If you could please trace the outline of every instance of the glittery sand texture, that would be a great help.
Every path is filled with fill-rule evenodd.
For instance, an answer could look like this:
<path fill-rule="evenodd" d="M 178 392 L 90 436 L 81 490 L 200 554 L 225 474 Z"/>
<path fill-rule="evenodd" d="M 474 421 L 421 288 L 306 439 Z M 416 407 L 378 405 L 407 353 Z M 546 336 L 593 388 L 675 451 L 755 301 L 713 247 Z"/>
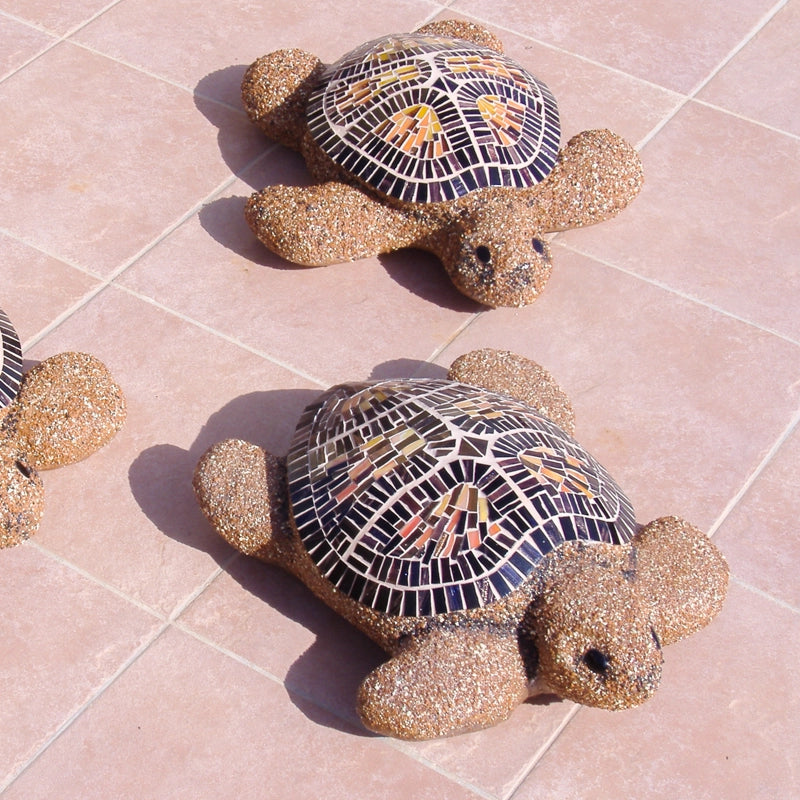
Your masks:
<path fill-rule="evenodd" d="M 563 392 L 545 370 L 524 358 L 505 351 L 482 350 L 464 355 L 453 364 L 448 380 L 414 379 L 338 385 L 324 393 L 301 416 L 285 463 L 255 446 L 235 439 L 215 445 L 199 460 L 193 483 L 200 506 L 212 525 L 240 551 L 280 565 L 298 577 L 320 598 L 384 648 L 391 658 L 364 680 L 356 704 L 366 726 L 381 733 L 411 740 L 444 736 L 497 724 L 530 694 L 548 690 L 580 703 L 615 709 L 638 705 L 653 693 L 660 679 L 661 647 L 701 628 L 720 610 L 728 581 L 725 561 L 704 534 L 676 518 L 659 519 L 638 532 L 630 502 L 603 467 L 543 412 L 548 408 L 572 426 L 572 412 Z"/>
<path fill-rule="evenodd" d="M 389 36 L 366 43 L 327 68 L 314 56 L 296 49 L 275 51 L 250 66 L 242 83 L 243 102 L 251 119 L 273 139 L 301 151 L 320 185 L 308 188 L 273 186 L 251 196 L 246 208 L 247 222 L 261 241 L 276 253 L 298 265 L 321 266 L 411 247 L 425 249 L 439 256 L 455 285 L 466 295 L 489 306 L 519 306 L 533 301 L 544 288 L 552 267 L 544 234 L 600 222 L 616 215 L 637 195 L 642 183 L 641 161 L 632 146 L 608 130 L 585 131 L 559 150 L 560 126 L 556 102 L 547 86 L 504 54 L 496 36 L 470 22 L 448 20 L 429 24 L 415 33 Z"/>
<path fill-rule="evenodd" d="M 19 390 L 12 402 L 0 411 L 0 547 L 13 546 L 36 532 L 43 510 L 44 499 L 42 482 L 37 470 L 54 468 L 81 460 L 107 443 L 124 424 L 126 413 L 125 398 L 105 366 L 94 357 L 79 353 L 63 353 L 46 359 L 23 376 Z"/>

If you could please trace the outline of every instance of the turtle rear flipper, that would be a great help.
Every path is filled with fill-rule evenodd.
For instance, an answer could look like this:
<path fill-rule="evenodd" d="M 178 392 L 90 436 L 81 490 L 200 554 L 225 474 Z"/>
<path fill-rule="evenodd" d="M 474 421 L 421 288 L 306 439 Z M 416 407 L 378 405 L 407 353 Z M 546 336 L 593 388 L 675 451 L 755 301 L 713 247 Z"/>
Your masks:
<path fill-rule="evenodd" d="M 486 348 L 469 352 L 457 358 L 450 367 L 448 379 L 508 395 L 531 406 L 546 416 L 572 437 L 574 433 L 574 413 L 568 397 L 549 372 L 535 362 L 509 351 Z"/>
<path fill-rule="evenodd" d="M 300 49 L 293 48 L 276 51 L 260 58 L 247 69 L 242 81 L 242 100 L 249 117 L 256 124 L 271 138 L 290 148 L 298 149 L 306 129 L 305 109 L 310 92 L 315 86 L 324 67 L 317 57 Z"/>
<path fill-rule="evenodd" d="M 504 720 L 529 694 L 528 679 L 514 632 L 479 624 L 451 629 L 434 629 L 406 640 L 399 653 L 369 674 L 360 687 L 357 704 L 359 714 L 366 727 L 378 733 L 404 739 L 419 740 L 483 729 Z"/>
<path fill-rule="evenodd" d="M 285 506 L 286 488 L 285 463 L 256 445 L 239 440 L 226 440 L 212 446 L 202 457 L 195 468 L 193 486 L 201 510 L 212 525 L 232 546 L 244 553 L 269 562 L 279 561 L 283 543 L 289 540 L 284 535 L 288 523 Z"/>

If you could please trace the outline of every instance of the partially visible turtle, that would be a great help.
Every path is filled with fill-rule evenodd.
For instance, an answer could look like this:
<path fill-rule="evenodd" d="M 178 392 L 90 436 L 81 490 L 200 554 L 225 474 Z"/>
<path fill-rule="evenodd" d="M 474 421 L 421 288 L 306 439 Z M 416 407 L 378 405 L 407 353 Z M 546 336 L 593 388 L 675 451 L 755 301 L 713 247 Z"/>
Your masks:
<path fill-rule="evenodd" d="M 571 438 L 572 414 L 565 396 L 544 369 L 509 352 L 477 351 L 455 361 L 447 380 L 416 379 L 334 386 L 303 412 L 286 463 L 246 441 L 230 440 L 215 445 L 200 459 L 193 483 L 202 510 L 216 530 L 242 552 L 282 566 L 306 583 L 321 599 L 388 651 L 390 659 L 365 678 L 358 695 L 358 712 L 368 728 L 400 738 L 421 739 L 481 728 L 499 722 L 532 693 L 553 692 L 580 703 L 614 710 L 637 705 L 652 695 L 660 680 L 663 647 L 707 625 L 721 607 L 728 583 L 726 562 L 703 533 L 675 517 L 661 518 L 638 530 L 629 501 L 601 465 Z"/>
<path fill-rule="evenodd" d="M 305 266 L 323 266 L 414 246 L 439 256 L 453 282 L 466 295 L 489 306 L 521 306 L 536 299 L 551 271 L 550 251 L 543 234 L 596 223 L 613 217 L 635 197 L 643 183 L 640 157 L 626 141 L 604 129 L 579 133 L 559 152 L 560 126 L 555 100 L 547 87 L 502 52 L 502 45 L 495 35 L 472 23 L 453 20 L 432 23 L 412 33 L 384 37 L 363 45 L 327 68 L 313 55 L 297 49 L 275 51 L 252 64 L 243 78 L 242 97 L 250 119 L 272 138 L 302 153 L 317 184 L 306 188 L 274 185 L 252 195 L 245 210 L 249 226 L 267 247 L 289 261 Z"/>
<path fill-rule="evenodd" d="M 126 406 L 123 394 L 105 366 L 93 356 L 81 353 L 67 352 L 51 356 L 23 374 L 20 341 L 9 318 L 0 309 L 0 338 L 3 342 L 0 357 L 0 547 L 10 547 L 27 539 L 36 532 L 44 509 L 44 489 L 38 470 L 55 468 L 82 460 L 106 444 L 123 425 L 126 417 Z"/>

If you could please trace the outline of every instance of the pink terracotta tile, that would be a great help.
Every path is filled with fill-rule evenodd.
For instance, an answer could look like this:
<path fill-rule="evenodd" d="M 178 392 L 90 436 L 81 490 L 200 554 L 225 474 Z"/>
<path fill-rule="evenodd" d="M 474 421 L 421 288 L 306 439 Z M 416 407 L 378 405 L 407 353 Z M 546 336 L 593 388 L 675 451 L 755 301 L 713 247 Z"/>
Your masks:
<path fill-rule="evenodd" d="M 354 17 L 352 4 L 344 0 L 321 5 L 308 2 L 253 4 L 197 4 L 187 0 L 165 4 L 155 0 L 135 3 L 121 2 L 78 33 L 76 39 L 100 51 L 197 90 L 205 96 L 239 105 L 239 86 L 245 66 L 267 52 L 284 47 L 298 47 L 314 53 L 327 62 L 333 61 L 362 42 L 389 32 L 406 30 L 423 22 L 430 11 L 430 4 L 417 0 L 382 0 L 362 5 Z"/>
<path fill-rule="evenodd" d="M 783 444 L 718 530 L 715 540 L 725 553 L 733 571 L 737 578 L 800 610 L 800 584 L 797 577 L 800 570 L 800 540 L 797 535 L 797 522 L 800 517 L 800 502 L 797 497 L 798 464 L 800 464 L 800 431 L 796 430 Z"/>
<path fill-rule="evenodd" d="M 162 637 L 7 791 L 7 798 L 79 797 L 83 799 L 116 797 L 273 798 L 324 796 L 331 799 L 396 797 L 399 786 L 407 796 L 436 799 L 478 797 L 470 789 L 430 770 L 378 739 L 363 738 L 319 708 L 292 701 L 274 681 L 172 629 Z"/>
<path fill-rule="evenodd" d="M 796 381 L 800 365 L 800 348 L 592 260 L 556 247 L 554 275 L 542 298 L 523 310 L 496 310 L 482 315 L 436 359 L 442 364 L 475 347 L 494 347 L 514 350 L 546 366 L 566 390 L 576 407 L 577 437 L 611 472 L 632 499 L 641 521 L 667 514 L 678 514 L 707 529 L 716 519 L 784 429 L 797 407 Z"/>
<path fill-rule="evenodd" d="M 48 34 L 5 16 L 0 16 L 0 79 L 2 79 L 53 44 L 57 41 Z"/>
<path fill-rule="evenodd" d="M 594 227 L 565 233 L 558 238 L 577 250 L 651 279 L 800 342 L 800 316 L 795 312 L 800 292 L 800 275 L 796 268 L 796 254 L 800 245 L 800 191 L 796 182 L 786 179 L 787 165 L 800 163 L 800 141 L 704 106 L 691 102 L 642 150 L 646 181 L 641 195 L 616 219 Z"/>
<path fill-rule="evenodd" d="M 74 714 L 78 712 L 161 626 L 156 618 L 128 604 L 110 592 L 66 567 L 30 545 L 0 551 L 4 578 L 0 582 L 0 641 L 0 670 L 3 700 L 0 706 L 0 727 L 3 744 L 0 760 L 0 791 Z"/>
<path fill-rule="evenodd" d="M 438 259 L 412 249 L 388 256 L 314 269 L 296 267 L 276 257 L 260 244 L 243 220 L 244 200 L 254 188 L 278 182 L 302 184 L 309 179 L 298 156 L 276 149 L 248 177 L 249 186 L 239 181 L 227 192 L 211 201 L 194 217 L 125 272 L 119 282 L 180 312 L 318 379 L 323 385 L 367 377 L 400 352 L 405 358 L 426 359 L 480 308 L 453 288 Z"/>
<path fill-rule="evenodd" d="M 3 266 L 3 293 L 0 299 L 0 305 L 12 321 L 23 344 L 75 304 L 100 285 L 96 279 L 0 232 L 0 262 Z"/>
<path fill-rule="evenodd" d="M 105 362 L 127 395 L 128 417 L 125 427 L 108 446 L 81 463 L 45 473 L 45 513 L 36 541 L 166 616 L 198 590 L 231 555 L 228 546 L 212 533 L 198 509 L 191 488 L 192 471 L 204 449 L 220 439 L 238 436 L 280 451 L 285 450 L 296 419 L 308 397 L 307 384 L 294 375 L 118 289 L 108 289 L 37 344 L 27 356 L 38 359 L 67 348 L 91 352 Z"/>
<path fill-rule="evenodd" d="M 179 625 L 242 657 L 283 681 L 291 697 L 308 699 L 363 731 L 355 710 L 356 690 L 369 671 L 386 659 L 384 653 L 310 594 L 301 584 L 278 569 L 240 557 L 179 617 Z M 493 729 L 440 741 L 398 745 L 406 753 L 468 784 L 478 786 L 500 797 L 526 773 L 536 752 L 549 741 L 574 706 L 559 702 L 547 705 L 527 704 L 517 709 L 510 719 Z M 480 760 L 473 757 L 476 749 L 484 755 Z"/>
<path fill-rule="evenodd" d="M 794 0 L 786 3 L 765 26 L 698 94 L 698 98 L 796 135 L 800 135 L 800 81 L 797 68 L 797 44 L 800 39 L 800 5 Z"/>
<path fill-rule="evenodd" d="M 734 584 L 723 612 L 706 630 L 665 650 L 665 671 L 659 692 L 641 708 L 616 713 L 587 709 L 581 710 L 514 796 L 522 800 L 556 797 L 568 800 L 595 796 L 665 798 L 754 798 L 796 797 L 800 791 L 800 732 L 796 723 L 800 702 L 794 655 L 800 646 L 796 614 Z"/>
<path fill-rule="evenodd" d="M 108 0 L 74 0 L 68 3 L 56 2 L 49 0 L 4 0 L 2 10 L 25 21 L 45 29 L 57 35 L 65 35 L 79 26 L 84 24 L 108 6 Z"/>
<path fill-rule="evenodd" d="M 509 0 L 492 3 L 490 7 L 478 0 L 458 0 L 451 7 L 456 10 L 471 13 L 486 21 L 509 27 L 522 34 L 679 92 L 688 93 L 707 77 L 744 38 L 773 4 L 770 0 L 740 0 L 722 6 L 682 0 L 655 6 L 646 3 L 634 4 L 621 0 L 584 2 L 577 0 L 524 4 Z"/>
<path fill-rule="evenodd" d="M 490 729 L 449 738 L 399 745 L 404 751 L 471 785 L 477 786 L 488 792 L 490 797 L 507 798 L 514 796 L 514 790 L 522 781 L 540 755 L 549 745 L 574 712 L 575 706 L 571 703 L 550 698 L 523 704 L 516 709 L 508 720 Z"/>
<path fill-rule="evenodd" d="M 179 624 L 228 651 L 233 652 L 282 681 L 291 694 L 310 699 L 357 727 L 362 727 L 354 710 L 357 689 L 364 676 L 385 659 L 384 652 L 323 604 L 301 583 L 278 568 L 250 558 L 240 557 L 227 566 L 225 570 L 179 618 Z"/>
<path fill-rule="evenodd" d="M 562 144 L 581 130 L 597 128 L 609 128 L 636 145 L 669 113 L 675 108 L 681 97 L 674 93 L 566 52 L 542 40 L 538 41 L 497 28 L 488 27 L 502 39 L 505 53 L 525 67 L 551 89 L 558 104 L 562 130 Z M 448 9 L 437 16 L 437 19 L 467 18 Z M 502 25 L 508 26 L 508 19 Z"/>
<path fill-rule="evenodd" d="M 5 145 L 0 152 L 0 179 L 6 189 L 0 215 L 0 227 L 46 252 L 105 276 L 136 254 L 219 185 L 235 169 L 254 157 L 256 137 L 240 114 L 217 107 L 218 126 L 209 123 L 185 91 L 69 43 L 61 43 L 0 85 L 0 102 L 6 110 L 3 123 Z M 241 123 L 242 132 L 221 154 L 217 128 Z"/>

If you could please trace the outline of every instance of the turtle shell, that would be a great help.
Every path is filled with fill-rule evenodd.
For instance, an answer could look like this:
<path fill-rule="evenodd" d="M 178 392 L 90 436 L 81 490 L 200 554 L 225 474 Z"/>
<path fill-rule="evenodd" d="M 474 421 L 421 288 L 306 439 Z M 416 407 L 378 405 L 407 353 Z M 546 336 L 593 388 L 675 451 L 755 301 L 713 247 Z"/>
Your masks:
<path fill-rule="evenodd" d="M 403 616 L 425 616 L 482 607 L 509 594 L 525 582 L 545 555 L 569 540 L 623 544 L 635 534 L 635 520 L 630 502 L 599 463 L 556 425 L 527 406 L 509 397 L 447 380 L 423 379 L 334 386 L 306 409 L 298 425 L 288 456 L 288 486 L 294 523 L 304 547 L 324 577 L 346 595 L 379 612 Z"/>
<path fill-rule="evenodd" d="M 534 186 L 553 169 L 559 149 L 560 127 L 556 103 L 548 87 L 510 59 L 490 49 L 460 39 L 414 34 L 385 37 L 366 43 L 329 67 L 308 102 L 308 125 L 314 140 L 335 162 L 376 190 L 404 201 L 433 202 L 452 200 L 478 188 Z"/>
<path fill-rule="evenodd" d="M 20 340 L 11 322 L 5 313 L 0 308 L 0 409 L 10 404 L 17 395 L 22 377 L 22 357 Z"/>

